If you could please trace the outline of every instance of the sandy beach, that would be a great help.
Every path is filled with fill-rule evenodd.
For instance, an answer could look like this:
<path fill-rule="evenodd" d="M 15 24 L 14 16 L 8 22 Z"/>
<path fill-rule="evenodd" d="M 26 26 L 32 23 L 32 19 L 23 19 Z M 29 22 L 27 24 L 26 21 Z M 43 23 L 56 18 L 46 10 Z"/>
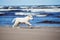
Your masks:
<path fill-rule="evenodd" d="M 5 27 L 0 27 L 0 40 L 60 40 L 60 28 L 55 27 L 57 28 L 52 28 L 46 27 L 44 28 L 45 27 L 37 29 L 36 28 L 32 29 L 28 29 L 20 28 L 9 28 L 7 27 L 3 28 Z"/>

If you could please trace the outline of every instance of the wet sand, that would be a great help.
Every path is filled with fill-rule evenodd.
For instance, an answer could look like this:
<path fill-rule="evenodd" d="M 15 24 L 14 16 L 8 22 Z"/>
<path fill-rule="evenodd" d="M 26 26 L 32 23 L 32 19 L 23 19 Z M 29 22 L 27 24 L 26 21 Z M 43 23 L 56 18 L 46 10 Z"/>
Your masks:
<path fill-rule="evenodd" d="M 3 28 L 5 27 L 0 27 L 0 40 L 60 40 L 60 28 L 48 28 L 50 27 L 43 28 L 45 27 L 37 29 L 36 28 L 32 29 L 28 29 L 20 28 L 9 28 L 7 27 Z"/>

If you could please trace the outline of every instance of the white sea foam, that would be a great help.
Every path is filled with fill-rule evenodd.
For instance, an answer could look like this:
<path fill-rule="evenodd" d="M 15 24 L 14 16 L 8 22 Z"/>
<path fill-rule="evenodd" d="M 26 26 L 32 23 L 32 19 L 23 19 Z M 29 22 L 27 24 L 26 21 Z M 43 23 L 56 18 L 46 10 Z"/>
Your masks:
<path fill-rule="evenodd" d="M 48 16 L 46 15 L 37 15 L 35 16 L 42 17 Z"/>
<path fill-rule="evenodd" d="M 54 9 L 31 9 L 31 12 L 38 12 L 42 11 L 47 12 L 60 12 L 60 9 L 56 9 L 58 8 Z"/>
<path fill-rule="evenodd" d="M 30 13 L 24 12 L 16 12 L 15 15 L 36 15 L 34 13 Z"/>
<path fill-rule="evenodd" d="M 46 12 L 60 12 L 60 8 L 58 9 L 59 8 L 55 8 L 51 9 L 0 9 L 0 11 L 4 11 L 15 10 L 21 10 L 26 11 L 37 12 L 43 11 Z"/>
<path fill-rule="evenodd" d="M 32 15 L 40 17 L 44 17 L 48 15 L 40 15 L 33 13 L 28 13 L 20 12 L 16 12 L 15 15 Z"/>

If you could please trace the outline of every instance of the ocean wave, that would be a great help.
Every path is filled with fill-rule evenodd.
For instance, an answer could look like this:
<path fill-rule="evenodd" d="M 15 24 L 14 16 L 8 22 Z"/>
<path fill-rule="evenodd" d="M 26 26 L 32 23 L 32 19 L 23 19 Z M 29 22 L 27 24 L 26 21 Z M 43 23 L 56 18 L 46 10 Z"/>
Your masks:
<path fill-rule="evenodd" d="M 43 23 L 54 24 L 60 24 L 60 22 L 52 21 L 44 20 L 46 21 L 38 22 L 36 23 Z"/>

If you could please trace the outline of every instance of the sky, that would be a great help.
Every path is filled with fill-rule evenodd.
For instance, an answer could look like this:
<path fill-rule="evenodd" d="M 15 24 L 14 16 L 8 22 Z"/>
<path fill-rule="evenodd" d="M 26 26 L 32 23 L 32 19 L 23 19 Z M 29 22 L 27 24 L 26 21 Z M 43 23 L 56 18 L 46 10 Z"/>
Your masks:
<path fill-rule="evenodd" d="M 0 5 L 60 5 L 60 0 L 0 0 Z"/>

